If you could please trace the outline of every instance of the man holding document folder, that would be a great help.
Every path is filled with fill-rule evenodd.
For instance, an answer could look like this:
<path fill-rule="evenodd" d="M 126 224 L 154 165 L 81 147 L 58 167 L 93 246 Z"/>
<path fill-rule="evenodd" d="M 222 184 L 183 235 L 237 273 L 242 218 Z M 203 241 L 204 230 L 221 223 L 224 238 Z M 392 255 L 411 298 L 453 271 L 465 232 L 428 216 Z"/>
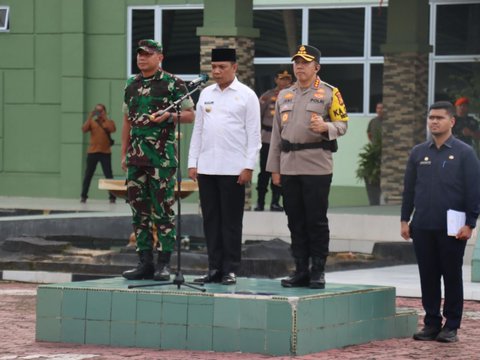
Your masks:
<path fill-rule="evenodd" d="M 480 206 L 480 165 L 473 148 L 452 136 L 452 128 L 455 123 L 453 104 L 445 101 L 435 102 L 430 108 L 427 123 L 433 139 L 415 146 L 412 150 L 406 167 L 401 215 L 401 236 L 406 240 L 412 238 L 419 269 L 422 294 L 422 304 L 425 310 L 424 327 L 412 336 L 416 340 L 434 340 L 442 342 L 458 342 L 457 331 L 460 326 L 463 309 L 463 285 L 462 272 L 463 258 L 467 240 L 472 236 L 472 229 L 475 228 Z M 445 292 L 443 310 L 444 323 L 440 312 L 441 304 L 441 280 L 442 276 Z"/>

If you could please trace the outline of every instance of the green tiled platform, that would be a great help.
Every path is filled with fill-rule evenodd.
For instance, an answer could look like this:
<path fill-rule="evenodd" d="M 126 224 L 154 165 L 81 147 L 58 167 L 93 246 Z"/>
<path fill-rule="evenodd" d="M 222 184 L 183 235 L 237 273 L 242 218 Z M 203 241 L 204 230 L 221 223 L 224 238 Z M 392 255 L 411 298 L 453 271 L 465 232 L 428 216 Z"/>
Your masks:
<path fill-rule="evenodd" d="M 224 286 L 216 284 L 205 284 L 206 292 L 202 293 L 183 286 L 179 290 L 175 285 L 129 289 L 127 285 L 148 283 L 152 281 L 126 281 L 122 277 L 98 280 L 39 286 L 37 294 L 36 340 L 43 341 L 134 347 L 257 353 L 275 355 L 301 355 L 382 339 L 411 336 L 416 329 L 417 315 L 414 311 L 395 309 L 395 291 L 394 287 L 328 284 L 326 290 L 296 289 L 286 289 L 281 287 L 278 280 L 239 278 L 236 286 Z"/>

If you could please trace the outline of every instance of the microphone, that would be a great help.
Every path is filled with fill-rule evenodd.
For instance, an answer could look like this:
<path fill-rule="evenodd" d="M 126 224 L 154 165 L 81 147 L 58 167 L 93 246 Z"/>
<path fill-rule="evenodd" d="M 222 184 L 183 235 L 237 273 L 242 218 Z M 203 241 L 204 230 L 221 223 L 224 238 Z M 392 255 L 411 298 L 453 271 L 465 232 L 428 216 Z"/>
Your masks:
<path fill-rule="evenodd" d="M 201 85 L 199 84 L 205 83 L 209 80 L 209 76 L 206 74 L 199 74 L 199 77 L 191 81 L 191 82 L 187 85 L 191 87 Z"/>

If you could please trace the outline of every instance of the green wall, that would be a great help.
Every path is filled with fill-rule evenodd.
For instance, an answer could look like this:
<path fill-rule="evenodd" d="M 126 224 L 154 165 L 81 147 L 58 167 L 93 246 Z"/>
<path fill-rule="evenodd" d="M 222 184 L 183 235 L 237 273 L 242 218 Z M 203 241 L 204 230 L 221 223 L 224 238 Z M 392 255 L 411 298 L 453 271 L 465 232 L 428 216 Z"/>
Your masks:
<path fill-rule="evenodd" d="M 10 6 L 10 31 L 0 33 L 0 196 L 18 196 L 79 198 L 89 136 L 81 133 L 81 126 L 90 110 L 98 103 L 104 103 L 111 118 L 116 122 L 117 132 L 112 135 L 115 140 L 112 159 L 115 177 L 123 178 L 124 174 L 120 167 L 120 151 L 122 119 L 121 109 L 124 83 L 126 78 L 127 6 L 200 3 L 200 1 L 106 0 L 0 0 L 0 5 Z M 364 117 L 351 118 L 348 134 L 340 140 L 340 150 L 335 156 L 335 169 L 332 199 L 333 203 L 353 202 L 366 202 L 363 185 L 354 178 L 358 151 L 366 141 L 365 131 L 368 119 Z M 182 149 L 182 161 L 185 165 L 192 125 L 182 125 L 183 138 Z M 96 188 L 97 179 L 103 176 L 99 167 L 90 189 L 90 198 L 106 198 L 106 194 Z"/>

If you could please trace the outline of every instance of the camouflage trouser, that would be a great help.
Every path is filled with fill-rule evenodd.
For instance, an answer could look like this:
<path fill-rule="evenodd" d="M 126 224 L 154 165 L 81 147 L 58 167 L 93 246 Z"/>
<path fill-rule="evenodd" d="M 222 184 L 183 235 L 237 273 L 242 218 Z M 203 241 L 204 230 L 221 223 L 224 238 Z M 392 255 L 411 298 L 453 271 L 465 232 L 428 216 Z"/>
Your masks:
<path fill-rule="evenodd" d="M 173 206 L 175 199 L 174 189 L 176 180 L 175 175 L 176 168 L 159 168 L 128 166 L 127 177 L 128 200 L 132 210 L 133 216 L 133 226 L 136 237 L 137 245 L 137 251 L 147 250 L 151 250 L 153 246 L 152 224 L 156 225 L 159 242 L 163 251 L 170 252 L 173 250 L 176 236 L 175 217 Z"/>

